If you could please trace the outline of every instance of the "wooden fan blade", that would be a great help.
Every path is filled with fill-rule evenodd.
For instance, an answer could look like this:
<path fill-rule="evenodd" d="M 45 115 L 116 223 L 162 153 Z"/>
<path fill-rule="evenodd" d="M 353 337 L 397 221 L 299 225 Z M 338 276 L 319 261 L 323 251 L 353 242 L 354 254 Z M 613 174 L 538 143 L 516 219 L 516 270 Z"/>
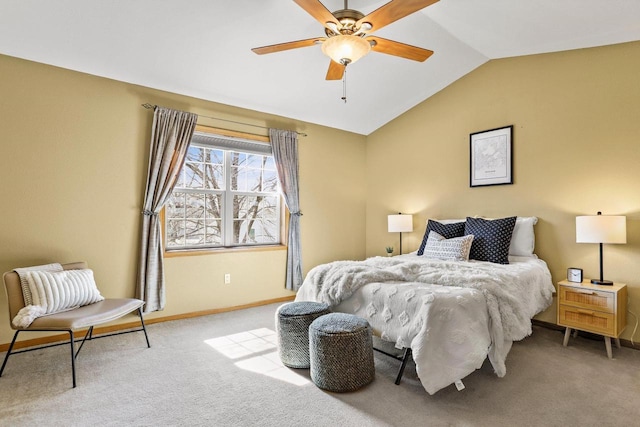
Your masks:
<path fill-rule="evenodd" d="M 294 2 L 304 9 L 308 13 L 318 21 L 323 27 L 327 27 L 326 22 L 333 22 L 337 25 L 339 22 L 331 12 L 318 0 L 294 0 Z"/>
<path fill-rule="evenodd" d="M 367 22 L 371 24 L 372 28 L 368 33 L 379 30 L 385 26 L 415 12 L 439 1 L 440 0 L 392 0 L 361 19 L 356 24 L 356 28 L 360 27 L 362 23 Z"/>
<path fill-rule="evenodd" d="M 328 71 L 327 70 L 326 80 L 338 80 L 342 79 L 345 67 L 345 66 L 336 62 L 332 60 L 331 59 L 330 63 Z"/>
<path fill-rule="evenodd" d="M 325 38 L 311 38 L 313 39 L 308 39 L 278 44 L 260 47 L 254 48 L 251 50 L 255 53 L 260 55 L 283 51 L 293 49 L 311 46 L 316 44 L 317 42 L 321 42 L 325 40 Z"/>
<path fill-rule="evenodd" d="M 375 42 L 371 49 L 376 52 L 392 55 L 416 61 L 422 62 L 431 56 L 434 52 L 430 50 L 413 46 L 406 44 L 374 36 L 368 36 L 366 40 Z"/>

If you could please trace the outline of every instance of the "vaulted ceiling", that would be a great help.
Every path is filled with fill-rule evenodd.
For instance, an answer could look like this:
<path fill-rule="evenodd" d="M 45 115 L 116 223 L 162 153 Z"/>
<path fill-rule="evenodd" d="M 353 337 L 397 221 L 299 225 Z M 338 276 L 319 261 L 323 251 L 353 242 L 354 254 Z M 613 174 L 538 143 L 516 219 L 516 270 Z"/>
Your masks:
<path fill-rule="evenodd" d="M 325 80 L 329 61 L 318 45 L 259 56 L 250 51 L 255 47 L 323 36 L 323 27 L 292 0 L 0 0 L 0 53 L 104 77 L 226 104 L 279 115 L 367 135 L 491 59 L 583 48 L 640 40 L 640 0 L 443 0 L 381 29 L 377 36 L 433 50 L 435 54 L 422 63 L 373 52 L 347 68 L 347 103 L 342 102 L 343 82 Z M 384 5 L 387 1 L 351 0 L 348 7 L 366 14 Z M 344 8 L 344 0 L 320 0 L 331 11 Z"/>

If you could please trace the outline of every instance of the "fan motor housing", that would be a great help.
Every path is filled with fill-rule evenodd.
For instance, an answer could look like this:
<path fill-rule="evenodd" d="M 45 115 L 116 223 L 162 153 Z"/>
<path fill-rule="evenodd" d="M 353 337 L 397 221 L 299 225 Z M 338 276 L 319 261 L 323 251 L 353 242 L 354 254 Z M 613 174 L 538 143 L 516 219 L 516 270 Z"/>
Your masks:
<path fill-rule="evenodd" d="M 333 16 L 341 23 L 340 33 L 344 35 L 349 35 L 354 33 L 358 30 L 355 27 L 356 22 L 363 18 L 364 18 L 364 14 L 356 10 L 350 9 L 343 9 L 332 12 Z M 325 28 L 325 32 L 328 36 L 332 36 L 333 34 L 331 30 Z"/>

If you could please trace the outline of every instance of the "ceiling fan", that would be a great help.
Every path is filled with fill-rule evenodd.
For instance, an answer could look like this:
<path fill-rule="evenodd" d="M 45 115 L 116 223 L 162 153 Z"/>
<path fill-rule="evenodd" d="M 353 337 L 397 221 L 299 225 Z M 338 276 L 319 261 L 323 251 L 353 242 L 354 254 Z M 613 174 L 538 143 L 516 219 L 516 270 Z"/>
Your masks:
<path fill-rule="evenodd" d="M 332 59 L 326 76 L 326 80 L 338 80 L 342 79 L 346 66 L 357 61 L 371 51 L 392 55 L 416 61 L 423 62 L 432 55 L 433 51 L 378 37 L 370 34 L 392 23 L 432 4 L 440 0 L 392 0 L 377 9 L 366 16 L 359 11 L 348 8 L 348 0 L 344 0 L 344 9 L 331 12 L 318 0 L 293 0 L 302 8 L 325 27 L 326 37 L 319 37 L 260 47 L 251 50 L 260 55 L 321 44 L 322 51 Z"/>

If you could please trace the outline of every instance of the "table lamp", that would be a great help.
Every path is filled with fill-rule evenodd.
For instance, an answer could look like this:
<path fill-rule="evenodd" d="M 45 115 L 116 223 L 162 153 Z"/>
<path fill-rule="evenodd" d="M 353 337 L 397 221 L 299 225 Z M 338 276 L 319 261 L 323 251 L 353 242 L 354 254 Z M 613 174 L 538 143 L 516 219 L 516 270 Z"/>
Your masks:
<path fill-rule="evenodd" d="M 403 214 L 399 213 L 396 215 L 388 215 L 388 232 L 398 232 L 400 235 L 400 256 L 402 253 L 402 232 L 409 232 L 413 231 L 413 216 L 408 214 Z"/>
<path fill-rule="evenodd" d="M 599 211 L 597 215 L 585 216 L 576 216 L 576 243 L 599 243 L 599 249 L 600 275 L 599 279 L 592 279 L 590 283 L 601 285 L 613 285 L 613 281 L 605 280 L 603 276 L 603 244 L 626 244 L 626 216 L 603 215 Z"/>

